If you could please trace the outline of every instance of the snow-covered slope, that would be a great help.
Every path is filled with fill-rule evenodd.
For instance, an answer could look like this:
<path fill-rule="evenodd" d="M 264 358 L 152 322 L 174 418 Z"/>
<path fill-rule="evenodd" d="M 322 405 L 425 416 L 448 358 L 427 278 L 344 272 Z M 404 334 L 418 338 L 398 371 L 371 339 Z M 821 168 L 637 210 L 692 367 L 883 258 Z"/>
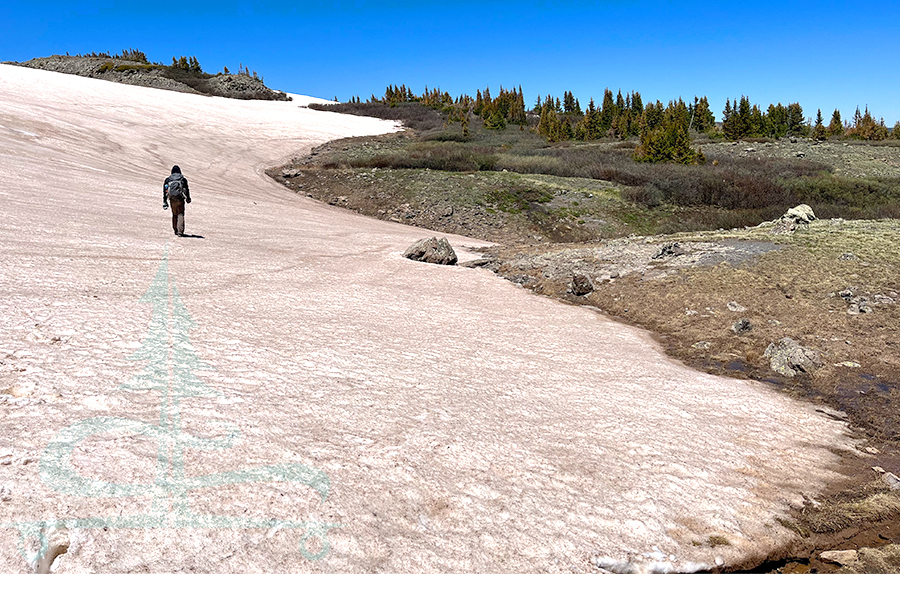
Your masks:
<path fill-rule="evenodd" d="M 262 170 L 328 139 L 397 128 L 372 119 L 312 111 L 295 104 L 207 98 L 0 65 L 0 463 L 0 571 L 18 572 L 41 566 L 35 555 L 43 521 L 51 552 L 69 546 L 51 568 L 59 572 L 184 571 L 247 572 L 333 571 L 337 572 L 582 571 L 624 563 L 678 570 L 737 560 L 787 538 L 774 518 L 836 476 L 833 448 L 847 446 L 843 426 L 761 386 L 697 373 L 665 358 L 647 335 L 591 312 L 537 297 L 485 271 L 410 262 L 399 254 L 425 231 L 365 218 L 297 196 L 267 179 Z M 195 201 L 187 209 L 187 233 L 203 238 L 175 238 L 162 205 L 161 186 L 173 163 L 182 166 Z M 304 541 L 306 554 L 325 553 L 321 560 L 306 559 L 298 548 L 305 531 L 284 522 L 317 522 L 320 540 Z M 168 390 L 125 391 L 119 387 L 142 373 Z M 181 432 L 222 441 L 219 450 L 188 439 Z M 479 243 L 450 236 L 458 251 Z M 120 485 L 84 485 L 84 478 Z"/>

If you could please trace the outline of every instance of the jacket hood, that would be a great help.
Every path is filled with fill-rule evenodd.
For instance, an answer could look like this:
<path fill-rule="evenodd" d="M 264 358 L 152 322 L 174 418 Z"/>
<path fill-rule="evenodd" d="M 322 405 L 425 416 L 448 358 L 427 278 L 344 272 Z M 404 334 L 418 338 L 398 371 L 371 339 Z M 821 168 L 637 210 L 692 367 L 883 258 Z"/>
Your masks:
<path fill-rule="evenodd" d="M 171 172 L 172 174 L 181 173 L 181 170 L 179 166 L 178 165 L 174 165 L 172 168 Z"/>

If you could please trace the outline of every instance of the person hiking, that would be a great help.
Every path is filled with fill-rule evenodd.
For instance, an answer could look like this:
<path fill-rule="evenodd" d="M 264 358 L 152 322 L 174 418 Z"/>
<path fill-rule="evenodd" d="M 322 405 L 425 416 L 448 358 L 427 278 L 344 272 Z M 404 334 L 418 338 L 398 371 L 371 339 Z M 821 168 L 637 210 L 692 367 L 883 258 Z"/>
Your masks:
<path fill-rule="evenodd" d="M 191 203 L 191 198 L 187 179 L 182 174 L 179 165 L 172 166 L 171 175 L 164 180 L 163 191 L 163 210 L 168 209 L 171 204 L 172 216 L 172 226 L 174 231 L 177 236 L 184 236 L 184 223 L 185 203 Z"/>

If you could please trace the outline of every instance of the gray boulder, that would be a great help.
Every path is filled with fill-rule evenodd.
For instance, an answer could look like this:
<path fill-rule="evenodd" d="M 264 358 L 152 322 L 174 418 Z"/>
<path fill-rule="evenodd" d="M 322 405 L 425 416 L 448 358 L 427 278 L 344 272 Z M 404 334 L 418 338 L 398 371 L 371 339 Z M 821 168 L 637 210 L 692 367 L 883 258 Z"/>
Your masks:
<path fill-rule="evenodd" d="M 787 337 L 780 340 L 778 344 L 770 343 L 763 355 L 769 360 L 771 370 L 788 377 L 793 377 L 800 373 L 811 373 L 823 365 L 820 357 L 814 350 L 803 347 L 793 339 Z"/>
<path fill-rule="evenodd" d="M 775 224 L 772 231 L 774 233 L 789 233 L 794 231 L 798 226 L 807 226 L 812 222 L 817 220 L 817 219 L 811 207 L 805 204 L 801 204 L 788 210 Z"/>
<path fill-rule="evenodd" d="M 443 265 L 456 265 L 458 260 L 457 256 L 446 238 L 427 237 L 419 240 L 409 247 L 404 253 L 404 257 L 417 261 Z"/>
<path fill-rule="evenodd" d="M 594 291 L 595 287 L 591 279 L 587 274 L 581 273 L 574 273 L 572 279 L 570 290 L 575 296 L 584 296 Z"/>
<path fill-rule="evenodd" d="M 731 328 L 735 334 L 742 334 L 751 331 L 753 327 L 750 321 L 746 318 L 742 318 L 734 323 Z"/>

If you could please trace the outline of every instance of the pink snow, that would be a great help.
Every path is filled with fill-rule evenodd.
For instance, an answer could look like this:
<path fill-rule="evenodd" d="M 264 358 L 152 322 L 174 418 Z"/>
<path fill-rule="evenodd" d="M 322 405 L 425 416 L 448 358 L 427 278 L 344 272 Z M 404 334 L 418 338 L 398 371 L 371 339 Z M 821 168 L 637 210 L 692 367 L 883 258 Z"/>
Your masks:
<path fill-rule="evenodd" d="M 289 103 L 211 98 L 0 65 L 0 461 L 0 481 L 10 499 L 0 503 L 0 571 L 23 572 L 32 567 L 16 550 L 17 533 L 1 523 L 143 513 L 150 499 L 76 497 L 57 493 L 42 484 L 38 469 L 42 451 L 59 431 L 85 417 L 111 416 L 157 423 L 159 394 L 116 391 L 144 363 L 129 359 L 146 335 L 152 309 L 138 301 L 153 280 L 167 245 L 170 275 L 196 325 L 189 336 L 198 356 L 215 368 L 201 377 L 225 397 L 184 400 L 184 431 L 203 437 L 222 436 L 221 421 L 238 425 L 241 438 L 228 450 L 185 452 L 188 476 L 287 462 L 304 462 L 329 476 L 332 491 L 323 503 L 311 488 L 287 481 L 196 490 L 191 509 L 208 514 L 332 522 L 330 553 L 316 562 L 298 553 L 299 530 L 231 529 L 65 530 L 70 548 L 53 565 L 58 572 L 587 572 L 608 569 L 689 570 L 743 560 L 791 538 L 776 520 L 839 477 L 836 450 L 850 448 L 845 426 L 762 385 L 701 374 L 665 357 L 650 336 L 597 313 L 534 295 L 484 270 L 409 262 L 400 253 L 429 231 L 363 217 L 292 193 L 266 177 L 263 171 L 330 139 L 393 131 L 393 123 L 302 108 L 308 98 Z M 148 436 L 89 437 L 76 449 L 72 463 L 84 477 L 150 484 L 156 467 L 156 445 Z M 179 239 L 172 234 L 170 214 L 162 209 L 161 182 L 177 163 L 189 180 L 193 201 L 187 208 L 185 233 L 204 237 Z M 446 234 L 463 260 L 485 243 Z M 728 546 L 709 542 L 711 535 L 727 538 Z"/>

